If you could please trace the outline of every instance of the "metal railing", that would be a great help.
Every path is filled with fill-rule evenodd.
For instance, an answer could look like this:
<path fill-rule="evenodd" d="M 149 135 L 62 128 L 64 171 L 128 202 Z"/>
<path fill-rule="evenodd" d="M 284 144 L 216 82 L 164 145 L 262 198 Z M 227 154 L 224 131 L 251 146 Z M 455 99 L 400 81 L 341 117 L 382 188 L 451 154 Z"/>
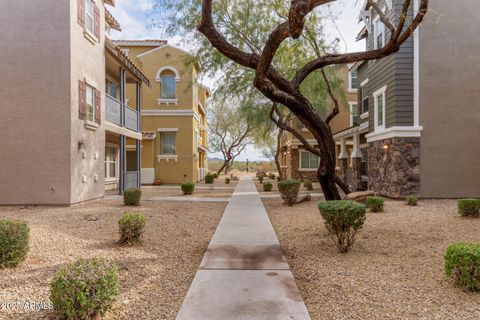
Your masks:
<path fill-rule="evenodd" d="M 106 95 L 106 120 L 119 126 L 124 127 L 137 132 L 140 132 L 139 123 L 140 123 L 139 118 L 140 116 L 138 111 L 131 108 L 124 104 L 107 94 Z M 123 122 L 122 115 L 124 115 L 124 120 Z"/>

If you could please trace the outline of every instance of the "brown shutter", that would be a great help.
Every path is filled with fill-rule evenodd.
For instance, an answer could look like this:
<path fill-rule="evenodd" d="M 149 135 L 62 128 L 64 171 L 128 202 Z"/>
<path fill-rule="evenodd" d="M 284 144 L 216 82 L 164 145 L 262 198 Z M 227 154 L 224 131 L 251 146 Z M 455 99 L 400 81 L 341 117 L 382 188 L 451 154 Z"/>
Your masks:
<path fill-rule="evenodd" d="M 85 27 L 85 0 L 77 0 L 77 21 L 79 25 L 83 28 Z"/>
<path fill-rule="evenodd" d="M 357 91 L 357 115 L 361 116 L 363 107 L 362 104 L 363 104 L 362 97 L 362 87 L 360 86 L 358 86 Z"/>
<path fill-rule="evenodd" d="M 94 10 L 94 34 L 99 40 L 100 38 L 100 12 L 99 7 L 95 5 Z"/>
<path fill-rule="evenodd" d="M 79 81 L 78 99 L 79 103 L 79 118 L 83 120 L 87 119 L 86 118 L 86 83 L 83 81 Z"/>
<path fill-rule="evenodd" d="M 101 123 L 101 93 L 99 90 L 95 90 L 95 122 L 100 125 Z"/>

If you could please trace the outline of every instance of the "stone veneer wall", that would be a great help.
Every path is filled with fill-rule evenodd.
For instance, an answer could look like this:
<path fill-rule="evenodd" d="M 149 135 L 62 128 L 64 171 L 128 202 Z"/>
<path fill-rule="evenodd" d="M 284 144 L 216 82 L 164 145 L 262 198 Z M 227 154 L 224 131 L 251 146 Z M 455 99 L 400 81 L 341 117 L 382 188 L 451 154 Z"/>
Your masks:
<path fill-rule="evenodd" d="M 395 198 L 419 193 L 420 189 L 420 138 L 397 138 L 399 137 L 371 142 L 368 144 L 369 188 L 386 196 Z M 384 149 L 384 145 L 388 145 L 388 149 Z"/>
<path fill-rule="evenodd" d="M 300 158 L 299 154 L 300 155 L 299 151 L 303 149 L 293 149 L 293 147 L 290 151 L 290 159 L 289 164 L 290 174 L 288 178 L 300 180 L 309 179 L 313 181 L 317 181 L 317 170 L 311 171 L 300 171 L 299 168 Z"/>

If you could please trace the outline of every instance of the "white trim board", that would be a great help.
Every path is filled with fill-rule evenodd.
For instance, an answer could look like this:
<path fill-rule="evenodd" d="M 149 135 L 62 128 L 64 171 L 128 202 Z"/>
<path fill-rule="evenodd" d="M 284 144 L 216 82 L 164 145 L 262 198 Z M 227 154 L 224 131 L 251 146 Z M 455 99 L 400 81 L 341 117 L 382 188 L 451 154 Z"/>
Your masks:
<path fill-rule="evenodd" d="M 421 137 L 421 132 L 424 128 L 420 126 L 407 126 L 403 127 L 399 126 L 394 126 L 396 127 L 391 127 L 377 132 L 373 132 L 366 135 L 367 142 L 372 142 L 391 138 L 400 137 Z"/>
<path fill-rule="evenodd" d="M 416 128 L 420 125 L 419 116 L 420 94 L 420 65 L 419 67 L 420 61 L 420 56 L 419 49 L 420 45 L 419 38 L 419 28 L 417 27 L 414 32 L 413 36 L 414 46 L 414 63 L 413 67 L 414 73 L 413 77 L 414 87 L 414 102 L 413 100 L 414 108 L 414 120 L 413 124 Z M 419 6 L 419 0 L 414 0 L 414 16 L 416 16 Z"/>

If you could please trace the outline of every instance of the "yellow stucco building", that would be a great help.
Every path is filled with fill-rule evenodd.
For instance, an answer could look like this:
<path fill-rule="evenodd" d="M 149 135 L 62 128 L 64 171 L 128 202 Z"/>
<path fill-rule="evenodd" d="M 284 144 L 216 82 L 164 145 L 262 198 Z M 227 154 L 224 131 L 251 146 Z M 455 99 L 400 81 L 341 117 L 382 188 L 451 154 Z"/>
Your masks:
<path fill-rule="evenodd" d="M 115 41 L 123 51 L 143 72 L 151 80 L 151 87 L 143 86 L 141 96 L 143 106 L 142 115 L 142 130 L 143 136 L 142 145 L 141 168 L 142 184 L 152 184 L 157 181 L 163 184 L 175 184 L 203 180 L 207 170 L 207 101 L 210 95 L 209 89 L 198 81 L 198 66 L 190 62 L 191 58 L 190 54 L 163 41 L 151 40 L 139 41 Z M 133 101 L 135 97 L 135 88 L 127 86 L 127 100 Z M 127 141 L 127 160 L 129 148 L 133 148 L 133 142 Z M 126 163 L 134 165 L 133 152 L 132 159 Z"/>

